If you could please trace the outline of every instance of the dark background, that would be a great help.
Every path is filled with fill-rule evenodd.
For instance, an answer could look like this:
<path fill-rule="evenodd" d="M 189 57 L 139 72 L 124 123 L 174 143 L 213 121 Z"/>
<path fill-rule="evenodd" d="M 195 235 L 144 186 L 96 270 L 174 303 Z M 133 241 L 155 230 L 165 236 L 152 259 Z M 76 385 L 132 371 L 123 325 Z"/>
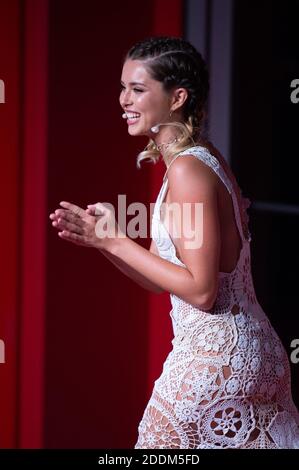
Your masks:
<path fill-rule="evenodd" d="M 252 234 L 252 265 L 257 297 L 289 352 L 291 340 L 298 337 L 299 326 L 298 289 L 298 273 L 299 259 L 298 240 L 299 218 L 299 188 L 298 181 L 299 159 L 298 146 L 299 106 L 290 101 L 292 79 L 299 78 L 299 31 L 297 22 L 299 14 L 299 1 L 275 2 L 271 1 L 251 2 L 245 0 L 234 4 L 234 16 L 233 102 L 232 125 L 232 167 L 240 183 L 242 190 L 253 202 L 250 211 L 250 227 Z M 291 364 L 293 376 L 293 385 L 294 397 L 298 407 L 299 399 L 299 381 L 298 364 Z"/>

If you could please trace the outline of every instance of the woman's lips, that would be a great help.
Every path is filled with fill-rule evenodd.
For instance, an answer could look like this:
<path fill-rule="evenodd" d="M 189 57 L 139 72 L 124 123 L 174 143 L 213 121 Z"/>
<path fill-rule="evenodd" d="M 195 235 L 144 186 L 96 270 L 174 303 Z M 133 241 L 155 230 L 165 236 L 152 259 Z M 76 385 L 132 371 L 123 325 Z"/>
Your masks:
<path fill-rule="evenodd" d="M 134 114 L 138 114 L 140 113 L 128 112 L 127 113 L 123 113 L 122 117 L 127 120 L 127 124 L 129 125 L 133 125 L 134 124 L 139 120 L 140 116 L 141 115 L 135 116 L 132 115 Z"/>
<path fill-rule="evenodd" d="M 136 124 L 139 119 L 140 118 L 129 119 L 128 117 L 127 122 L 128 125 L 132 125 Z"/>

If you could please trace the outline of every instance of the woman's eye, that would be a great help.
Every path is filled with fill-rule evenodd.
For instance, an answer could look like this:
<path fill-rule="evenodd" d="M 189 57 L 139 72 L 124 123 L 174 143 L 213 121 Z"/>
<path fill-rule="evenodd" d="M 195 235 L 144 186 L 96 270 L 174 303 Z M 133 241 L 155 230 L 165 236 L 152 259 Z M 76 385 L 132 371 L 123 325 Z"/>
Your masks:
<path fill-rule="evenodd" d="M 133 88 L 133 91 L 137 93 L 141 93 L 145 90 L 137 88 Z M 126 90 L 126 87 L 124 85 L 120 85 L 120 91 L 122 92 Z"/>

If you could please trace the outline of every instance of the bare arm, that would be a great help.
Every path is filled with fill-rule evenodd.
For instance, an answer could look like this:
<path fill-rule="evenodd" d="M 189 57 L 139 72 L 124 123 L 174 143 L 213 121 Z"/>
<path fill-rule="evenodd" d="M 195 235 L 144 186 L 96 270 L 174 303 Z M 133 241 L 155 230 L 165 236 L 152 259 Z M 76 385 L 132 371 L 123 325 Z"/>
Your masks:
<path fill-rule="evenodd" d="M 94 247 L 101 252 L 105 251 L 119 269 L 144 287 L 171 293 L 200 309 L 208 310 L 212 308 L 216 298 L 218 288 L 219 258 L 221 241 L 220 236 L 217 194 L 217 175 L 206 165 L 191 155 L 186 158 L 177 159 L 171 166 L 168 176 L 170 200 L 181 208 L 183 213 L 185 202 L 191 208 L 188 225 L 195 235 L 202 234 L 202 243 L 190 246 L 190 234 L 185 232 L 185 215 L 181 218 L 175 210 L 174 217 L 175 225 L 183 223 L 183 233 L 179 234 L 178 249 L 184 267 L 162 258 L 154 253 L 154 244 L 151 251 L 144 248 L 126 236 L 116 236 L 111 228 L 115 223 L 113 211 L 101 203 L 96 203 L 100 213 L 97 217 L 86 214 L 82 209 L 68 202 L 59 203 L 65 210 L 57 210 L 50 217 L 54 226 L 58 228 L 60 237 L 79 245 Z M 197 202 L 203 209 L 203 218 L 199 227 L 197 223 Z M 116 223 L 117 233 L 121 234 Z M 104 227 L 108 226 L 108 232 Z"/>
<path fill-rule="evenodd" d="M 150 281 L 140 273 L 121 260 L 121 259 L 109 252 L 105 250 L 100 250 L 102 254 L 118 268 L 121 272 L 134 281 L 139 285 L 149 291 L 155 293 L 159 294 L 165 291 L 155 283 Z M 154 240 L 152 240 L 151 245 L 149 251 L 154 254 L 158 256 L 158 252 Z"/>
<path fill-rule="evenodd" d="M 148 279 L 140 272 L 129 265 L 120 258 L 116 256 L 110 251 L 106 247 L 102 247 L 95 232 L 97 219 L 95 216 L 95 205 L 90 205 L 86 211 L 76 205 L 66 202 L 59 203 L 64 209 L 58 208 L 54 213 L 50 214 L 50 218 L 53 226 L 60 230 L 59 236 L 78 245 L 84 246 L 95 247 L 124 274 L 142 287 L 154 293 L 161 293 L 165 291 L 153 281 Z M 156 257 L 159 258 L 159 254 L 154 240 L 152 240 L 149 251 Z M 113 214 L 112 219 L 115 219 Z M 134 242 L 137 246 L 139 245 Z"/>
<path fill-rule="evenodd" d="M 220 235 L 217 198 L 217 175 L 203 163 L 194 157 L 190 157 L 183 159 L 177 159 L 171 167 L 168 176 L 171 202 L 181 205 L 187 202 L 191 204 L 192 208 L 191 223 L 192 227 L 198 228 L 195 223 L 195 203 L 201 202 L 203 206 L 203 220 L 202 224 L 203 238 L 202 244 L 193 248 L 188 248 L 189 239 L 183 232 L 178 240 L 180 258 L 186 267 L 179 266 L 165 259 L 156 256 L 127 237 L 123 238 L 116 238 L 108 247 L 108 251 L 138 272 L 151 282 L 157 285 L 162 289 L 179 297 L 191 304 L 202 309 L 210 309 L 213 305 L 217 294 L 219 265 L 220 241 Z"/>
<path fill-rule="evenodd" d="M 207 298 L 204 292 L 200 292 L 197 284 L 192 275 L 186 268 L 176 265 L 169 261 L 159 257 L 139 245 L 131 239 L 127 237 L 115 241 L 114 245 L 110 245 L 110 253 L 127 265 L 135 270 L 135 272 L 141 273 L 144 278 L 152 284 L 158 283 L 160 289 L 176 295 L 191 304 L 199 308 L 211 308 L 207 304 Z"/>

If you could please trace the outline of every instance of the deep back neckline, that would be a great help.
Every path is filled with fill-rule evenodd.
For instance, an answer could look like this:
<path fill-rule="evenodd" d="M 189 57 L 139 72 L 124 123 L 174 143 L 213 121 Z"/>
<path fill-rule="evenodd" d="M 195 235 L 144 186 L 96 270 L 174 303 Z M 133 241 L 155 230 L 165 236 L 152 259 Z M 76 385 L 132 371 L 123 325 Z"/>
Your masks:
<path fill-rule="evenodd" d="M 173 250 L 173 257 L 177 263 L 186 268 L 186 266 L 177 255 L 176 247 L 169 232 L 161 218 L 161 206 L 164 201 L 165 195 L 168 185 L 167 173 L 172 163 L 179 157 L 183 155 L 192 155 L 198 158 L 215 171 L 218 176 L 224 184 L 232 199 L 233 203 L 234 215 L 241 241 L 241 246 L 238 259 L 235 268 L 230 272 L 225 272 L 219 271 L 219 277 L 228 277 L 233 276 L 238 269 L 243 257 L 243 253 L 249 250 L 251 238 L 247 239 L 244 235 L 241 223 L 240 208 L 232 183 L 228 177 L 218 159 L 216 159 L 205 147 L 197 146 L 188 149 L 175 156 L 168 167 L 163 177 L 163 182 L 156 201 L 154 214 L 158 222 L 171 245 Z"/>

